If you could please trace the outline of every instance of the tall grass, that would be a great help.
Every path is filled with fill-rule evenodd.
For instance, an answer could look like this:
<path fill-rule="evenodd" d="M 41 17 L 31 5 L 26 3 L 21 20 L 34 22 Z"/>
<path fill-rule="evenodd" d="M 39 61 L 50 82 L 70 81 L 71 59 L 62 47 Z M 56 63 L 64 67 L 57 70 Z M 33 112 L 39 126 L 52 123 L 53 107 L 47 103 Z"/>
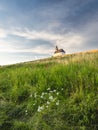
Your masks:
<path fill-rule="evenodd" d="M 59 58 L 52 58 L 40 61 L 31 62 L 2 67 L 0 69 L 0 129 L 3 130 L 97 130 L 98 128 L 98 70 L 98 53 L 90 53 L 86 54 L 71 55 Z"/>

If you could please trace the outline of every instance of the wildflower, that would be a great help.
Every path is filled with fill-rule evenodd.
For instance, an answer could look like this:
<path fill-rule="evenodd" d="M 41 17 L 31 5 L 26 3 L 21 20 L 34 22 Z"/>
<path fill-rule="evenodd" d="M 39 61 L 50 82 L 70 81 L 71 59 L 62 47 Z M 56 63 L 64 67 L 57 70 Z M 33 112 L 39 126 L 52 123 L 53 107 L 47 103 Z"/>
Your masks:
<path fill-rule="evenodd" d="M 62 88 L 61 90 L 63 91 L 65 89 Z"/>
<path fill-rule="evenodd" d="M 50 96 L 49 99 L 52 100 L 53 100 L 53 96 Z"/>
<path fill-rule="evenodd" d="M 43 93 L 42 91 L 42 96 L 45 95 L 44 91 Z"/>
<path fill-rule="evenodd" d="M 57 95 L 59 95 L 59 92 L 57 92 Z"/>
<path fill-rule="evenodd" d="M 45 107 L 48 108 L 48 106 Z"/>
<path fill-rule="evenodd" d="M 51 101 L 54 102 L 56 99 L 55 98 Z"/>
<path fill-rule="evenodd" d="M 27 113 L 27 109 L 25 112 Z"/>
<path fill-rule="evenodd" d="M 56 105 L 59 105 L 59 99 L 56 103 Z"/>
<path fill-rule="evenodd" d="M 43 95 L 39 96 L 42 98 L 43 98 Z"/>
<path fill-rule="evenodd" d="M 32 94 L 29 96 L 32 97 Z"/>
<path fill-rule="evenodd" d="M 49 90 L 50 90 L 50 88 L 46 89 Z"/>
<path fill-rule="evenodd" d="M 53 90 L 53 92 L 56 92 L 56 90 Z"/>
<path fill-rule="evenodd" d="M 50 104 L 49 100 L 48 102 L 47 100 L 47 104 Z"/>
<path fill-rule="evenodd" d="M 38 106 L 38 112 L 40 112 L 45 108 L 43 106 Z"/>
<path fill-rule="evenodd" d="M 25 109 L 25 114 L 28 115 L 28 111 L 26 110 Z"/>

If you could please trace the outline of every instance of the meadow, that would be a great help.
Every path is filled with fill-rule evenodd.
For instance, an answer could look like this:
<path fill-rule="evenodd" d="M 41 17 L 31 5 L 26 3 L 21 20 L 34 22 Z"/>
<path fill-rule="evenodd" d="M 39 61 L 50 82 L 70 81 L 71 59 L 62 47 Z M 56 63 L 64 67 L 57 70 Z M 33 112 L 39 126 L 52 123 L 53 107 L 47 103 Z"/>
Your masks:
<path fill-rule="evenodd" d="M 53 57 L 42 60 L 35 61 L 24 63 L 6 66 L 1 66 L 0 69 L 0 130 L 98 130 L 98 52 L 92 52 L 90 53 L 73 54 L 62 56 L 64 57 L 53 58 Z"/>

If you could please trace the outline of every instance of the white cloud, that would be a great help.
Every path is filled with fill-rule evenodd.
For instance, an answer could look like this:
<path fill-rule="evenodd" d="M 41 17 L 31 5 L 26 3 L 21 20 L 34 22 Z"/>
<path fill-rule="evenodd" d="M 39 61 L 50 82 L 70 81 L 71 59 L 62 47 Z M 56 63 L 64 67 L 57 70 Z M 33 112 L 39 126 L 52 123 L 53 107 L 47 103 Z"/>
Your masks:
<path fill-rule="evenodd" d="M 36 31 L 31 31 L 27 29 L 23 32 L 24 31 L 13 31 L 13 33 L 11 34 L 15 35 L 26 38 L 26 39 L 37 40 L 44 40 L 52 42 L 56 45 L 58 45 L 66 47 L 70 47 L 74 45 L 75 46 L 81 46 L 79 45 L 83 44 L 84 40 L 83 36 L 77 33 L 60 34 L 52 33 L 44 31 L 38 31 L 40 32 Z"/>
<path fill-rule="evenodd" d="M 14 51 L 13 47 L 10 42 L 4 40 L 0 40 L 0 52 L 10 52 Z"/>
<path fill-rule="evenodd" d="M 7 31 L 1 28 L 0 29 L 0 38 L 5 38 L 7 35 Z"/>
<path fill-rule="evenodd" d="M 19 45 L 18 41 L 13 40 L 9 42 L 10 41 L 0 40 L 0 52 L 6 52 L 4 53 L 11 52 L 15 53 L 18 52 L 16 53 L 23 52 L 30 52 L 38 54 L 48 54 L 52 52 L 51 49 L 48 49 L 48 52 L 47 49 L 48 48 L 41 46 L 34 46 L 33 48 L 27 49 L 26 48 L 24 49 L 21 48 L 16 45 Z"/>
<path fill-rule="evenodd" d="M 13 29 L 5 30 L 1 28 L 0 31 L 0 35 L 1 33 L 0 37 L 3 38 L 8 36 L 6 35 L 14 35 L 25 38 L 25 39 L 32 40 L 45 40 L 53 43 L 54 46 L 57 45 L 60 47 L 62 47 L 66 49 L 66 47 L 69 51 L 71 49 L 69 48 L 76 47 L 74 48 L 81 46 L 84 42 L 85 40 L 83 36 L 78 33 L 71 32 L 66 34 L 58 34 L 45 31 L 38 31 L 34 30 L 32 31 L 27 29 L 23 30 L 19 29 L 20 28 L 16 29 Z M 47 54 L 52 52 L 53 51 L 52 48 L 48 48 L 46 44 L 46 46 L 42 46 L 38 45 L 37 46 L 33 46 L 33 50 L 32 48 L 30 49 L 24 49 L 20 50 L 17 46 L 20 44 L 17 44 L 17 41 L 14 41 L 12 40 L 9 42 L 3 40 L 2 42 L 0 39 L 0 51 L 15 52 L 13 51 L 18 52 L 31 52 L 40 53 Z M 13 44 L 14 42 L 14 46 Z M 29 44 L 29 41 L 28 42 Z"/>
<path fill-rule="evenodd" d="M 44 54 L 51 55 L 53 51 L 51 48 L 49 48 L 41 46 L 36 46 L 38 47 L 34 47 L 31 51 L 31 52 L 39 54 Z M 54 48 L 53 47 L 53 49 L 54 49 Z"/>

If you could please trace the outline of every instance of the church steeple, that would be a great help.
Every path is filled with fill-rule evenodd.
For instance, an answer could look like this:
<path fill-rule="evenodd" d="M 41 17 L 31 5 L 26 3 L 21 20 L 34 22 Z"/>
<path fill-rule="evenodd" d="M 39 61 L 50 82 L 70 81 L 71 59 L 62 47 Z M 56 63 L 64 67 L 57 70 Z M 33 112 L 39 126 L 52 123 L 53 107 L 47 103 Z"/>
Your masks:
<path fill-rule="evenodd" d="M 59 50 L 57 45 L 56 47 L 56 51 L 58 51 Z"/>

